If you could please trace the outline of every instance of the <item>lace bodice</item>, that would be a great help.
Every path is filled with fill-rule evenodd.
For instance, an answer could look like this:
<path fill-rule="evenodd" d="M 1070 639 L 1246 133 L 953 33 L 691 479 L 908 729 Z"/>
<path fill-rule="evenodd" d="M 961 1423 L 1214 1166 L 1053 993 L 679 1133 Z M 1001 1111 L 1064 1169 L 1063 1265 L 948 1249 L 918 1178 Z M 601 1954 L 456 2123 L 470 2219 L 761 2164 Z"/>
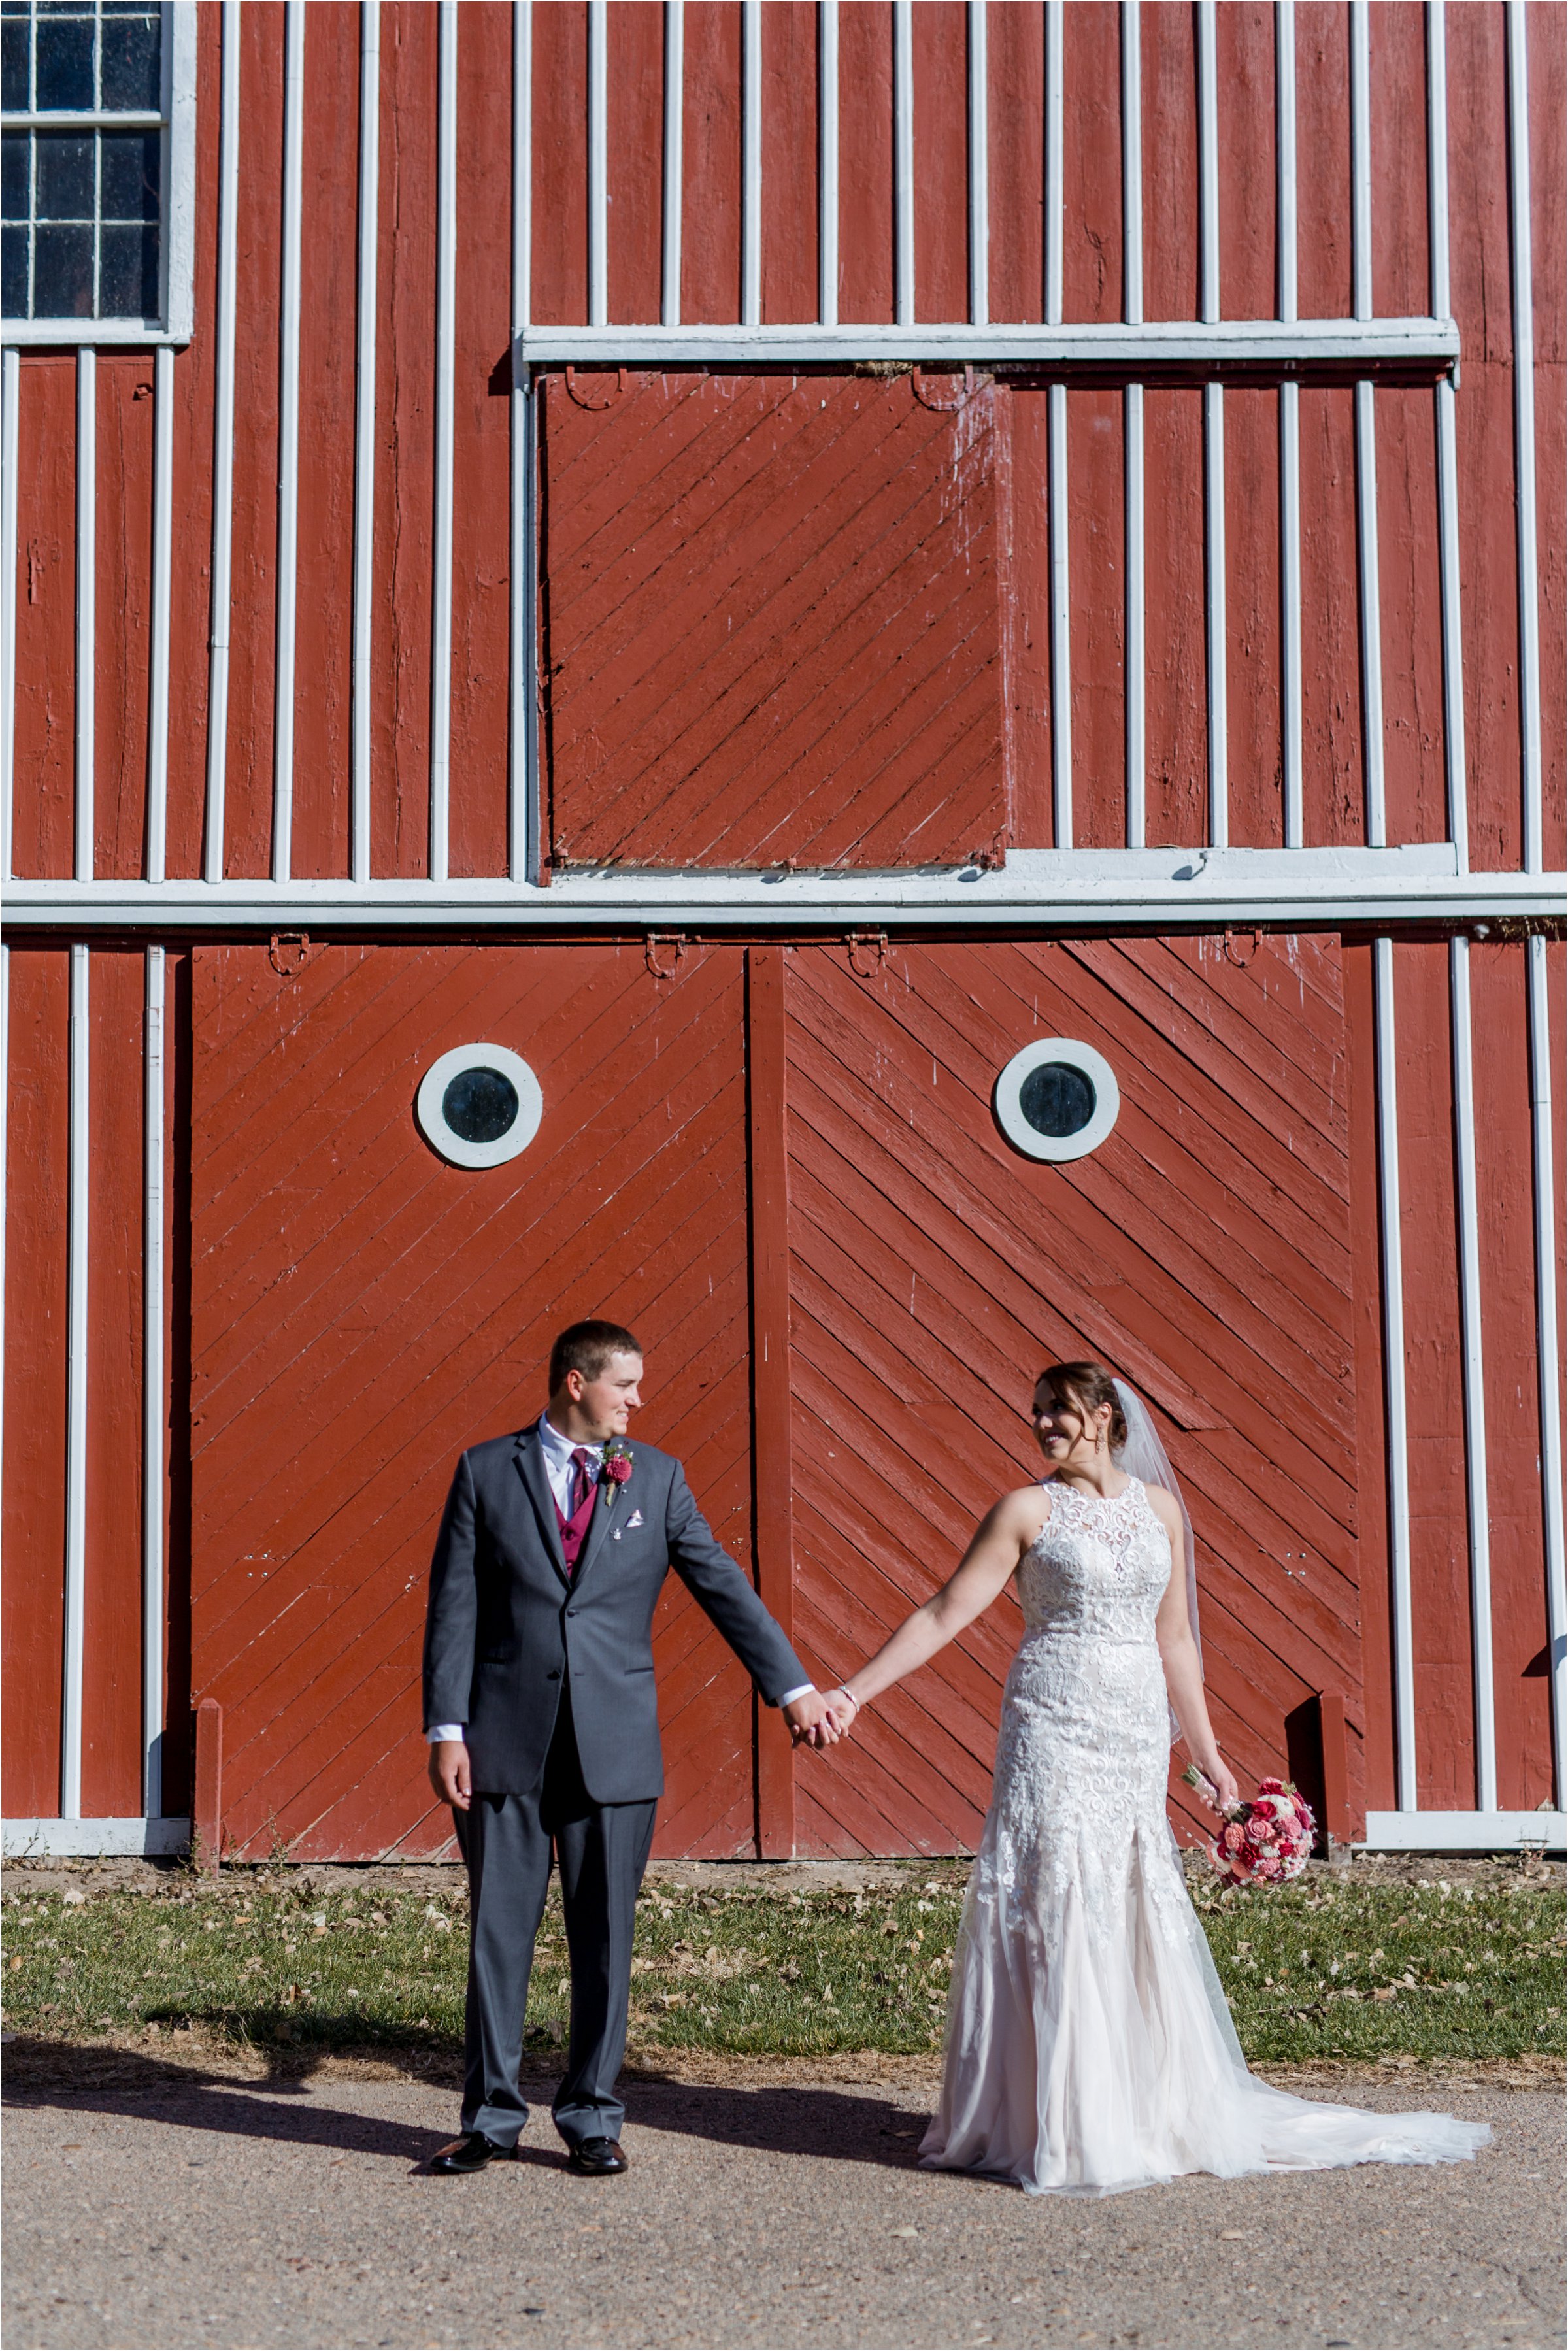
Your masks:
<path fill-rule="evenodd" d="M 1052 1481 L 1048 1488 L 1051 1517 L 1019 1563 L 1017 1580 L 1026 1624 L 1026 1638 L 1087 1636 L 1119 1646 L 1153 1643 L 1155 1615 L 1169 1582 L 1172 1562 L 1169 1535 L 1151 1507 L 1144 1483 L 1133 1477 L 1120 1494 L 1105 1499 Z"/>

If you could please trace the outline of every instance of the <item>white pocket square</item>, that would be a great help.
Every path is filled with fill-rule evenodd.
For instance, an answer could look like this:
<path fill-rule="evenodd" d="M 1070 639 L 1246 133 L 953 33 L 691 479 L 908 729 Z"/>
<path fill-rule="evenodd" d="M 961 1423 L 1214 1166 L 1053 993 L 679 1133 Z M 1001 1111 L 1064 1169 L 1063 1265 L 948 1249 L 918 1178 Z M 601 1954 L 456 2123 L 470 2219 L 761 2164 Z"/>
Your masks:
<path fill-rule="evenodd" d="M 639 1509 L 634 1510 L 626 1523 L 626 1531 L 634 1530 L 644 1523 L 643 1514 Z"/>

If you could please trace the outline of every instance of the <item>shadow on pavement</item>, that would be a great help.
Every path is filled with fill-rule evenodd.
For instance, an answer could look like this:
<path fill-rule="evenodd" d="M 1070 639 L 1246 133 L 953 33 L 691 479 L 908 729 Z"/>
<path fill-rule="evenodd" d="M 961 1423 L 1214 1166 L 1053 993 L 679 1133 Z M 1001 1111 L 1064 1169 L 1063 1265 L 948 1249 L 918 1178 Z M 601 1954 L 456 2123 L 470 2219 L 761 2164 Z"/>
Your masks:
<path fill-rule="evenodd" d="M 19 2035 L 8 2048 L 5 2105 L 15 2109 L 69 2107 L 235 2137 L 386 2157 L 423 2168 L 457 2129 L 455 2100 L 450 2126 L 436 2131 L 352 2109 L 357 2085 L 353 2078 L 338 2074 L 321 2085 L 334 2103 L 303 2102 L 319 2065 L 307 2052 L 267 2053 L 272 2066 L 266 2079 L 244 2081 L 214 2068 L 130 2052 Z M 881 2097 L 814 2085 L 793 2087 L 736 2087 L 664 2081 L 643 2075 L 623 2083 L 630 2125 L 730 2147 L 904 2169 L 913 2168 L 925 2118 Z M 558 2166 L 565 2152 L 553 2146 L 525 2145 L 519 2158 L 525 2165 Z M 536 2112 L 548 2110 L 552 2085 L 531 2075 L 524 2085 Z"/>

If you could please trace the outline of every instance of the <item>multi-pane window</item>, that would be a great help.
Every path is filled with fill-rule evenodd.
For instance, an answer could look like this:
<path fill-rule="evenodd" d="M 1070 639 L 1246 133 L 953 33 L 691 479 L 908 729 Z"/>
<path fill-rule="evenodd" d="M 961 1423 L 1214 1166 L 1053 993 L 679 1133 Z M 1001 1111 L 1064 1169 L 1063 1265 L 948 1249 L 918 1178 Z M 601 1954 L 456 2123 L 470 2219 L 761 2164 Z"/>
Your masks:
<path fill-rule="evenodd" d="M 168 11 L 145 0 L 0 0 L 0 37 L 3 41 L 3 313 L 6 321 L 159 320 L 163 309 L 163 251 L 169 120 L 164 47 Z"/>

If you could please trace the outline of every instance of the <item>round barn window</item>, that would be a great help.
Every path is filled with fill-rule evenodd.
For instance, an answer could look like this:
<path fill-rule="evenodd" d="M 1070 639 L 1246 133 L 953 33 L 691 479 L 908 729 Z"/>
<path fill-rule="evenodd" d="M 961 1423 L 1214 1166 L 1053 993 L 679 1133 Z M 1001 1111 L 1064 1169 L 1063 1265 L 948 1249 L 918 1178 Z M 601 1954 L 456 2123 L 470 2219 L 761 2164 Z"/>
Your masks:
<path fill-rule="evenodd" d="M 1119 1112 L 1119 1090 L 1110 1064 L 1093 1048 L 1071 1040 L 1045 1039 L 1033 1041 L 1012 1058 L 998 1076 L 994 1097 L 997 1119 L 1009 1141 L 1023 1155 L 1046 1162 L 1067 1162 L 1088 1155 L 1107 1139 Z"/>
<path fill-rule="evenodd" d="M 536 1135 L 542 1114 L 542 1093 L 530 1066 L 508 1049 L 489 1043 L 475 1043 L 444 1053 L 425 1073 L 416 1095 L 415 1116 L 426 1141 L 448 1163 L 471 1169 L 498 1165 L 520 1154 Z"/>

